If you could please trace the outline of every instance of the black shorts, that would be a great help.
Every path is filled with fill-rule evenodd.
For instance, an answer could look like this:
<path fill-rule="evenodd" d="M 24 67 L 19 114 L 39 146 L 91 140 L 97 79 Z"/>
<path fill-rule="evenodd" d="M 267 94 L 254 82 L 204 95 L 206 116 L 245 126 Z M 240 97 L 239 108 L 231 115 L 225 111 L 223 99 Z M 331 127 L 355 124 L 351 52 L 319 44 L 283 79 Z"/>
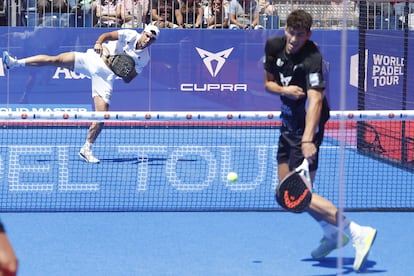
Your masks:
<path fill-rule="evenodd" d="M 277 155 L 277 159 L 278 163 L 288 163 L 290 171 L 300 166 L 303 161 L 304 157 L 302 153 L 302 134 L 292 133 L 288 131 L 282 131 L 279 139 Z M 309 165 L 309 171 L 313 171 L 317 170 L 318 166 L 319 154 L 319 149 L 323 139 L 323 131 L 320 130 L 315 136 L 314 140 L 313 140 L 317 150 L 317 153 L 314 160 L 312 164 Z"/>

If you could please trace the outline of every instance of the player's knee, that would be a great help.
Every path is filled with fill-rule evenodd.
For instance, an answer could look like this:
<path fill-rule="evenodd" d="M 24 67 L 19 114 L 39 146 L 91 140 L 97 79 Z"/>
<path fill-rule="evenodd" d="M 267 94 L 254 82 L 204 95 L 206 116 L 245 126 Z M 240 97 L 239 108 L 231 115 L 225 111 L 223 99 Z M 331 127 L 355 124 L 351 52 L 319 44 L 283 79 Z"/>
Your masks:
<path fill-rule="evenodd" d="M 18 266 L 18 262 L 17 258 L 12 258 L 14 259 L 11 259 L 1 267 L 1 271 L 3 276 L 14 276 L 17 274 Z"/>
<path fill-rule="evenodd" d="M 94 122 L 91 124 L 91 128 L 94 129 L 99 129 L 103 127 L 104 123 L 102 122 Z"/>

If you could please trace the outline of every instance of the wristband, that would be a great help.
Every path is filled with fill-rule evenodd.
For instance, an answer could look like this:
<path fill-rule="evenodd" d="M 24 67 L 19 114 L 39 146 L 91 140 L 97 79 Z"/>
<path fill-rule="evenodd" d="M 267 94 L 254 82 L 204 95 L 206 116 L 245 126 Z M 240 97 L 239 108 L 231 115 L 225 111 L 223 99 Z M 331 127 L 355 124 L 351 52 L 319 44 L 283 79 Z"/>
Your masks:
<path fill-rule="evenodd" d="M 308 143 L 315 143 L 312 141 L 302 141 L 301 143 L 303 144 Z"/>

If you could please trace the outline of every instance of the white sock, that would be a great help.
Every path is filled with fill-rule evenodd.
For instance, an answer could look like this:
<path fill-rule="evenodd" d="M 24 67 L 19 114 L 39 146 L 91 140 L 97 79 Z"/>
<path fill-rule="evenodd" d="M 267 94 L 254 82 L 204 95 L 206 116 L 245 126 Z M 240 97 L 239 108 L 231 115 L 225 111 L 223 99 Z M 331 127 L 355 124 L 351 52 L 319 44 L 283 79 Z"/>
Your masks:
<path fill-rule="evenodd" d="M 359 235 L 361 231 L 361 226 L 356 223 L 352 221 L 347 221 L 349 220 L 345 219 L 344 224 L 344 229 L 345 233 L 346 233 L 353 238 Z"/>
<path fill-rule="evenodd" d="M 26 59 L 22 58 L 24 59 L 18 59 L 16 60 L 16 64 L 21 67 L 25 67 L 26 63 Z"/>
<path fill-rule="evenodd" d="M 338 228 L 335 226 L 325 221 L 318 221 L 324 233 L 324 236 L 329 239 L 335 239 L 337 238 Z"/>
<path fill-rule="evenodd" d="M 92 145 L 89 141 L 85 141 L 85 143 L 83 147 L 86 148 L 90 149 L 92 146 Z"/>

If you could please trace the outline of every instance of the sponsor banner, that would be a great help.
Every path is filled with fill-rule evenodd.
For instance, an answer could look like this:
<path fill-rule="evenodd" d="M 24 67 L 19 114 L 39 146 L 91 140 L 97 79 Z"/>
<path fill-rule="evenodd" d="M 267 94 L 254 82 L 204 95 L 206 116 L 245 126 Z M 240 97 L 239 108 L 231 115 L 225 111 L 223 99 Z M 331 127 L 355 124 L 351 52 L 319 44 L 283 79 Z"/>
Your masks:
<path fill-rule="evenodd" d="M 410 79 L 412 72 L 408 62 L 412 59 L 412 34 L 410 31 L 407 43 L 404 39 L 403 32 L 399 31 L 368 31 L 366 38 L 366 83 L 366 89 L 364 97 L 364 110 L 391 110 L 414 109 L 414 102 L 413 83 Z M 413 158 L 410 152 L 411 143 L 414 134 L 414 130 L 412 122 L 405 122 L 397 121 L 395 122 L 366 122 L 363 127 L 364 133 L 364 143 L 360 144 L 360 149 L 375 152 L 378 156 L 382 156 L 387 160 L 397 160 L 403 164 L 412 162 Z M 405 70 L 407 70 L 406 75 L 406 82 L 404 83 Z M 408 51 L 406 54 L 404 48 L 407 47 Z"/>
<path fill-rule="evenodd" d="M 234 31 L 230 30 L 172 30 L 161 30 L 160 38 L 150 48 L 151 61 L 141 74 L 129 84 L 125 84 L 119 79 L 115 83 L 110 110 L 117 111 L 255 111 L 280 110 L 279 96 L 265 91 L 263 80 L 263 57 L 265 40 L 274 35 L 283 35 L 283 29 L 275 30 Z M 0 104 L 78 105 L 91 104 L 91 81 L 86 77 L 64 68 L 46 67 L 19 67 L 8 71 L 0 65 L 0 89 L 5 92 L 0 95 Z M 0 40 L 0 48 L 19 58 L 40 54 L 54 55 L 69 51 L 78 51 L 83 52 L 92 47 L 98 36 L 106 30 L 95 28 L 69 28 L 64 30 L 51 28 L 0 28 L 2 35 L 9 38 Z M 330 64 L 329 87 L 328 91 L 335 92 L 340 91 L 340 64 L 337 54 L 340 50 L 340 31 L 330 31 L 314 30 L 312 39 L 317 42 L 326 61 Z M 347 93 L 347 109 L 356 109 L 357 89 L 348 84 Z M 350 30 L 348 52 L 353 53 L 357 52 L 357 33 Z M 339 97 L 330 95 L 332 109 L 339 108 Z"/>
<path fill-rule="evenodd" d="M 0 113 L 15 112 L 32 112 L 30 113 L 43 112 L 80 112 L 93 111 L 91 105 L 81 105 L 59 104 L 49 104 L 45 105 L 39 104 L 12 104 L 8 105 L 0 104 Z"/>
<path fill-rule="evenodd" d="M 401 35 L 390 35 L 393 33 L 387 33 L 387 40 L 383 36 L 373 35 L 367 35 L 366 46 L 367 69 L 366 82 L 365 109 L 369 110 L 380 109 L 391 109 L 400 110 L 403 106 L 403 84 L 404 68 L 407 62 L 404 58 L 404 47 L 403 38 L 401 32 L 397 32 Z"/>

